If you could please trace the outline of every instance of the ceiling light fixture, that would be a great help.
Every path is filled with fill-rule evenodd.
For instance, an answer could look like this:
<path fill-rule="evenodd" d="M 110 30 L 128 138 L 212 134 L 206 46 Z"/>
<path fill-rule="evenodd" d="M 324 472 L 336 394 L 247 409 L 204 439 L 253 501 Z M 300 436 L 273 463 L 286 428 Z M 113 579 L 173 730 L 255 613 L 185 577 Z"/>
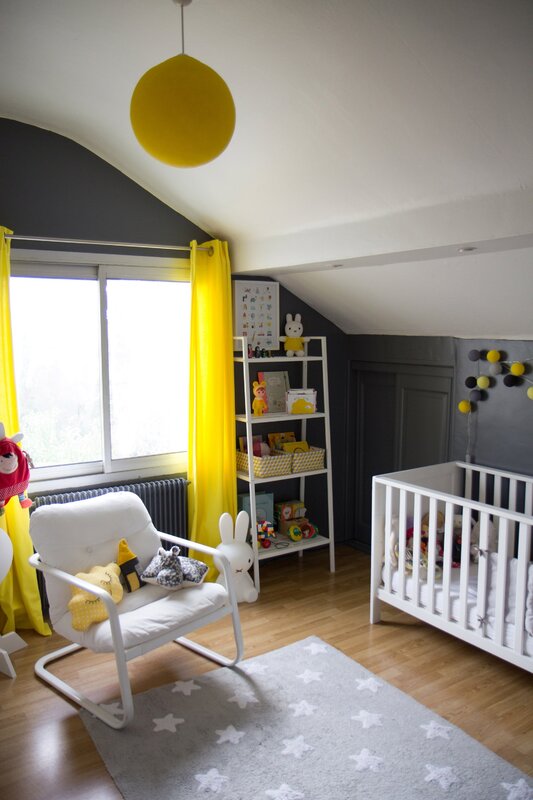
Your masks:
<path fill-rule="evenodd" d="M 225 81 L 209 66 L 185 54 L 184 33 L 184 6 L 189 5 L 193 0 L 172 0 L 180 6 L 182 49 L 181 53 L 149 69 L 139 80 L 131 97 L 130 118 L 134 133 L 142 147 L 153 157 L 168 165 L 179 167 L 195 167 L 210 162 L 223 152 L 231 140 L 235 126 L 235 107 L 231 93 Z"/>
<path fill-rule="evenodd" d="M 457 249 L 460 254 L 465 254 L 473 252 L 477 250 L 479 248 L 472 246 L 464 246 Z"/>

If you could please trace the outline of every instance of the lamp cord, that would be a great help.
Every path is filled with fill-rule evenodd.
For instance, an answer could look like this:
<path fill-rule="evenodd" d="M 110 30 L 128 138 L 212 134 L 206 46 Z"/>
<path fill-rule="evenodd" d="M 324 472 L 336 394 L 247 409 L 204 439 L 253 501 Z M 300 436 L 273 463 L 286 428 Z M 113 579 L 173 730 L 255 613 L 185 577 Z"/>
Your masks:
<path fill-rule="evenodd" d="M 182 49 L 181 54 L 183 55 L 185 54 L 184 37 L 184 9 L 183 5 L 180 5 L 181 19 L 181 31 Z"/>

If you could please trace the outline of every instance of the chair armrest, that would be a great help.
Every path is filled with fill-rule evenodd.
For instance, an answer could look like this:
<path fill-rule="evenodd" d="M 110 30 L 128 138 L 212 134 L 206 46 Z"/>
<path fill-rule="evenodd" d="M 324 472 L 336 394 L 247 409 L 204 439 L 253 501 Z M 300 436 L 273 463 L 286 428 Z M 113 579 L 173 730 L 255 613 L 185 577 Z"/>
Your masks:
<path fill-rule="evenodd" d="M 178 545 L 216 558 L 217 563 L 221 565 L 225 584 L 232 605 L 236 605 L 236 595 L 234 583 L 234 575 L 229 560 L 216 548 L 179 537 L 158 531 L 157 532 L 160 538 Z"/>

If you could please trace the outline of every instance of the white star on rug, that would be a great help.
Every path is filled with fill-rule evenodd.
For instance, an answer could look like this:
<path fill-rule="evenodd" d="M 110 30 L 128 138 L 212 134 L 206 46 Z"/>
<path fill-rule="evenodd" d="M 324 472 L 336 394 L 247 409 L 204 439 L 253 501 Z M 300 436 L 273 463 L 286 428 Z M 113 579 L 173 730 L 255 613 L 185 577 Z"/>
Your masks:
<path fill-rule="evenodd" d="M 257 703 L 259 702 L 253 691 L 245 687 L 238 687 L 235 693 L 232 697 L 228 698 L 228 702 L 234 702 L 238 704 L 239 708 L 243 709 L 246 708 L 249 703 Z"/>
<path fill-rule="evenodd" d="M 215 793 L 219 792 L 223 786 L 223 784 L 229 780 L 227 776 L 221 775 L 216 768 L 212 768 L 206 773 L 201 773 L 194 775 L 199 784 L 198 791 L 207 791 L 209 790 Z"/>
<path fill-rule="evenodd" d="M 320 681 L 322 678 L 322 672 L 315 672 L 311 670 L 307 669 L 304 672 L 296 676 L 297 677 L 303 680 L 304 683 L 307 684 L 316 681 Z"/>
<path fill-rule="evenodd" d="M 191 696 L 192 692 L 201 688 L 201 687 L 194 682 L 194 680 L 190 680 L 186 681 L 176 681 L 171 691 L 174 692 L 179 692 L 186 696 Z"/>
<path fill-rule="evenodd" d="M 516 784 L 502 783 L 500 784 L 508 793 L 507 800 L 533 800 L 533 789 L 527 784 L 525 780 L 521 778 Z"/>
<path fill-rule="evenodd" d="M 356 771 L 370 770 L 376 772 L 377 772 L 381 763 L 383 763 L 383 759 L 374 755 L 367 749 L 363 748 L 359 753 L 348 757 L 356 762 Z"/>
<path fill-rule="evenodd" d="M 264 674 L 269 670 L 266 664 L 259 662 L 254 662 L 247 664 L 245 663 L 239 666 L 246 674 L 251 675 L 255 674 L 262 675 Z"/>
<path fill-rule="evenodd" d="M 220 736 L 216 744 L 220 744 L 225 742 L 229 742 L 233 744 L 238 744 L 240 740 L 245 734 L 245 732 L 237 730 L 233 725 L 229 725 L 226 729 L 222 730 L 217 730 L 214 732 Z"/>
<path fill-rule="evenodd" d="M 366 711 L 367 710 L 361 709 L 357 715 L 353 715 L 350 719 L 360 722 L 365 730 L 374 726 L 382 726 L 382 715 Z"/>
<path fill-rule="evenodd" d="M 121 704 L 118 702 L 114 702 L 109 704 L 101 704 L 101 707 L 106 710 L 110 713 L 115 716 L 124 714 Z"/>
<path fill-rule="evenodd" d="M 153 732 L 168 731 L 174 733 L 176 732 L 176 726 L 180 724 L 184 723 L 184 719 L 175 717 L 171 712 L 164 717 L 160 718 L 155 718 L 152 720 L 155 726 Z"/>
<path fill-rule="evenodd" d="M 327 652 L 327 646 L 323 643 L 315 643 L 313 642 L 303 648 L 308 651 L 313 655 L 324 652 Z"/>
<path fill-rule="evenodd" d="M 383 685 L 377 681 L 374 677 L 370 677 L 366 679 L 355 679 L 358 685 L 356 690 L 361 691 L 367 689 L 373 693 L 377 692 L 379 688 Z"/>
<path fill-rule="evenodd" d="M 266 790 L 265 794 L 270 797 L 274 800 L 299 800 L 305 797 L 305 795 L 298 791 L 293 789 L 286 784 L 282 784 L 277 790 Z"/>
<path fill-rule="evenodd" d="M 451 727 L 442 725 L 433 720 L 428 723 L 420 725 L 419 727 L 426 730 L 426 738 L 431 739 L 439 737 L 448 740 L 450 739 L 449 733 L 452 729 Z"/>
<path fill-rule="evenodd" d="M 295 717 L 304 716 L 311 716 L 318 707 L 314 705 L 310 704 L 305 700 L 303 700 L 296 703 L 290 703 L 289 708 L 293 709 Z"/>
<path fill-rule="evenodd" d="M 285 749 L 282 754 L 292 755 L 297 758 L 301 758 L 304 752 L 314 749 L 314 748 L 306 743 L 305 742 L 301 734 L 293 739 L 285 739 L 281 741 L 285 745 Z"/>
<path fill-rule="evenodd" d="M 430 764 L 426 764 L 426 769 L 429 770 L 429 774 L 425 778 L 425 782 L 438 782 L 442 789 L 447 791 L 451 785 L 458 782 L 458 778 L 450 767 L 438 767 Z"/>

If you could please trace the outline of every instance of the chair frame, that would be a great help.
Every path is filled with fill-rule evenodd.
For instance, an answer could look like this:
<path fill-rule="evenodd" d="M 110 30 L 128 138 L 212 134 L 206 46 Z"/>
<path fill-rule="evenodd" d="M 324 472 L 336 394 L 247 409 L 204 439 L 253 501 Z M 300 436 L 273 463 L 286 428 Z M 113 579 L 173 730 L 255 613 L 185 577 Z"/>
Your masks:
<path fill-rule="evenodd" d="M 152 640 L 125 649 L 117 606 L 108 592 L 71 574 L 42 562 L 38 553 L 31 556 L 28 561 L 36 570 L 62 580 L 72 585 L 96 595 L 105 603 L 108 613 L 123 710 L 123 718 L 119 719 L 100 704 L 93 701 L 45 668 L 49 663 L 86 648 L 76 643 L 69 644 L 44 656 L 37 661 L 34 668 L 37 676 L 57 690 L 114 729 L 123 729 L 134 718 L 134 707 L 127 662 L 167 643 L 173 641 L 223 666 L 233 667 L 243 658 L 244 648 L 237 599 L 229 560 L 215 548 L 158 531 L 160 539 L 187 548 L 192 548 L 197 552 L 216 557 L 221 567 L 228 594 L 228 603 L 212 612 L 207 612 L 201 617 L 184 625 L 178 625 L 172 630 Z M 184 634 L 209 624 L 228 615 L 232 616 L 236 655 L 231 659 L 188 638 Z"/>

